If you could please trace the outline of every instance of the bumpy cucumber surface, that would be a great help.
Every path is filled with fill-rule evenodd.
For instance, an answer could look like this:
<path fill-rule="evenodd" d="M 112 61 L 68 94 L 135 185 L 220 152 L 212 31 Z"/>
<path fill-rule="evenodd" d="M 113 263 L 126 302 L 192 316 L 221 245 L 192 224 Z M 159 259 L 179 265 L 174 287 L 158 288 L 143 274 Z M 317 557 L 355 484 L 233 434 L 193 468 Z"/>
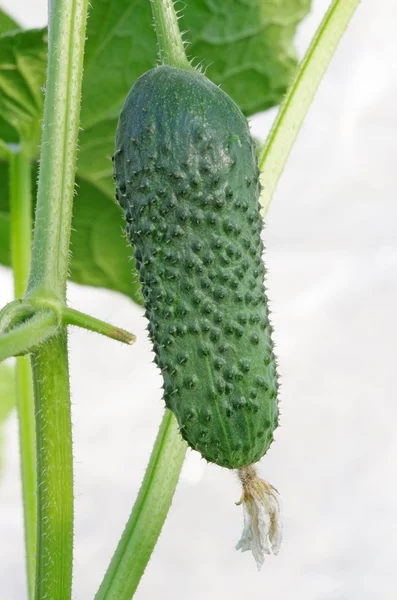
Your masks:
<path fill-rule="evenodd" d="M 128 236 L 134 249 L 156 361 L 163 374 L 165 404 L 174 412 L 185 440 L 207 460 L 229 468 L 238 468 L 258 461 L 270 446 L 278 420 L 276 367 L 264 283 L 263 249 L 260 236 L 262 225 L 259 209 L 259 175 L 254 144 L 245 118 L 232 99 L 200 73 L 161 65 L 144 74 L 131 89 L 123 107 L 117 129 L 114 168 L 118 200 L 125 213 Z"/>

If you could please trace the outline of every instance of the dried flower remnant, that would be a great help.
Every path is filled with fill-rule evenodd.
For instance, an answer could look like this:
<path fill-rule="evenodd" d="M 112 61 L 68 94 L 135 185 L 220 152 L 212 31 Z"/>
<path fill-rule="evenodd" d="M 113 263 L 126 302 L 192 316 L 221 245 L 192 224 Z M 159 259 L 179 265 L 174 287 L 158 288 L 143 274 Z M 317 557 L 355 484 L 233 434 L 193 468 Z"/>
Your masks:
<path fill-rule="evenodd" d="M 268 483 L 258 477 L 255 467 L 252 465 L 238 470 L 238 475 L 243 487 L 242 497 L 236 505 L 243 505 L 244 515 L 244 526 L 242 535 L 236 547 L 237 550 L 246 551 L 252 551 L 258 570 L 262 568 L 266 554 L 278 554 L 282 538 L 281 504 L 277 490 Z"/>

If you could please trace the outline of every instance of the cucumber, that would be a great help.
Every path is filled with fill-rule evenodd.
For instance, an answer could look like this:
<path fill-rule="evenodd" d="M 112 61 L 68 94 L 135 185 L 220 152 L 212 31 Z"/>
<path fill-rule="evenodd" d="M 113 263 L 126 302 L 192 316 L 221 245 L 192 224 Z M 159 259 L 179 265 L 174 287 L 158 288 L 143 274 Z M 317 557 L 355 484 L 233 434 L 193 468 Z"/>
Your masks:
<path fill-rule="evenodd" d="M 278 423 L 277 376 L 267 298 L 264 287 L 265 268 L 262 261 L 261 220 L 258 201 L 260 188 L 255 146 L 245 118 L 232 99 L 200 73 L 168 66 L 158 66 L 138 79 L 130 91 L 121 112 L 117 129 L 114 162 L 116 197 L 125 213 L 127 235 L 134 250 L 155 358 L 164 378 L 164 397 L 166 405 L 175 414 L 183 438 L 208 461 L 231 469 L 244 467 L 258 461 L 268 450 Z"/>

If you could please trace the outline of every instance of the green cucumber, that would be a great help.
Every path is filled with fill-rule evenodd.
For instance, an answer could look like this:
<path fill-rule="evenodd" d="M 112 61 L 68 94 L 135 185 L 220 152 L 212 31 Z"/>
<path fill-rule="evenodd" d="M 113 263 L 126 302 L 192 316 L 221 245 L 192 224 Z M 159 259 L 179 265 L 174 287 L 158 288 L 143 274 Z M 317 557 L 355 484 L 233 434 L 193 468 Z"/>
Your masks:
<path fill-rule="evenodd" d="M 159 66 L 145 73 L 132 87 L 123 107 L 117 128 L 114 167 L 117 199 L 125 213 L 127 234 L 134 250 L 156 361 L 163 374 L 165 404 L 175 413 L 183 438 L 207 460 L 228 468 L 240 468 L 258 461 L 268 450 L 278 423 L 277 377 L 267 299 L 264 287 L 265 268 L 262 259 L 259 174 L 254 143 L 245 118 L 232 99 L 199 72 L 167 66 Z"/>

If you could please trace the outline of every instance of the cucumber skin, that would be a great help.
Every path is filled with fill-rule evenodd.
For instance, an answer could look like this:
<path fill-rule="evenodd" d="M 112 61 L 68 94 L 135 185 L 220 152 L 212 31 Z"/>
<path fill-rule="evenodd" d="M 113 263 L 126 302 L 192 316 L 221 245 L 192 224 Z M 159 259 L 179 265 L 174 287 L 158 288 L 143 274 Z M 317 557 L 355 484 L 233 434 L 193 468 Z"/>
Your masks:
<path fill-rule="evenodd" d="M 161 65 L 145 73 L 132 87 L 121 112 L 116 135 L 114 170 L 117 198 L 125 213 L 127 235 L 134 249 L 156 362 L 163 373 L 165 404 L 176 416 L 183 438 L 207 460 L 228 468 L 240 468 L 258 461 L 268 450 L 278 423 L 277 376 L 264 282 L 265 268 L 262 261 L 261 220 L 259 209 L 260 184 L 255 148 L 246 119 L 231 98 L 201 74 Z"/>

